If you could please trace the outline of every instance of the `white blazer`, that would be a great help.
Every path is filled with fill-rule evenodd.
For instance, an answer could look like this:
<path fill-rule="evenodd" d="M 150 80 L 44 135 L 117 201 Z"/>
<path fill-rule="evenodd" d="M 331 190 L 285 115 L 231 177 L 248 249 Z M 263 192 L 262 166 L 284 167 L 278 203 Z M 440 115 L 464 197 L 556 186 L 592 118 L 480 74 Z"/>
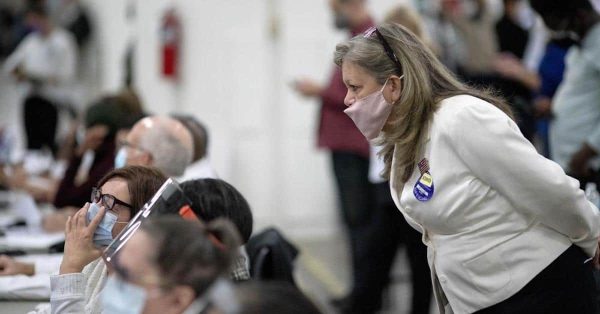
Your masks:
<path fill-rule="evenodd" d="M 443 100 L 439 109 L 435 114 L 423 147 L 421 170 L 417 164 L 411 178 L 403 186 L 396 177 L 393 169 L 390 185 L 393 198 L 397 206 L 410 224 L 423 233 L 423 241 L 428 247 L 428 261 L 431 269 L 434 291 L 440 312 L 470 313 L 498 303 L 515 294 L 570 246 L 575 243 L 591 257 L 595 252 L 600 231 L 600 215 L 597 208 L 587 201 L 576 180 L 567 176 L 558 165 L 538 154 L 533 146 L 523 137 L 515 123 L 499 109 L 485 101 L 471 96 L 461 95 Z M 396 149 L 392 166 L 394 170 L 396 157 L 403 152 Z"/>

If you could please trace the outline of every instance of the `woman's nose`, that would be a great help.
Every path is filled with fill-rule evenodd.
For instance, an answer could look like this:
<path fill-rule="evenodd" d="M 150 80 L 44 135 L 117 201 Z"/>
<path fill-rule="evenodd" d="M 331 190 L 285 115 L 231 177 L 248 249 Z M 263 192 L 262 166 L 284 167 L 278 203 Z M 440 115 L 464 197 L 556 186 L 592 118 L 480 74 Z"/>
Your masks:
<path fill-rule="evenodd" d="M 347 93 L 344 99 L 344 104 L 349 107 L 350 106 L 354 103 L 355 99 L 355 97 L 349 93 Z"/>

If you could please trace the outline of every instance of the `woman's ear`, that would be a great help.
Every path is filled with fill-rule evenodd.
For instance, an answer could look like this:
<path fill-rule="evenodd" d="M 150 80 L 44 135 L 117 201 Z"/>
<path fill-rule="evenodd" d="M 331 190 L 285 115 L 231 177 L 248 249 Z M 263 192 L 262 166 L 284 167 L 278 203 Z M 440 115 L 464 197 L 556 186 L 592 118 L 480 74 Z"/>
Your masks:
<path fill-rule="evenodd" d="M 144 165 L 151 166 L 153 163 L 153 156 L 150 152 L 144 151 L 140 158 L 142 159 L 142 164 Z"/>
<path fill-rule="evenodd" d="M 393 76 L 390 76 L 387 83 L 389 87 L 387 88 L 389 91 L 388 95 L 384 95 L 384 97 L 390 100 L 392 104 L 397 102 L 400 98 L 402 89 L 402 82 L 403 78 L 400 77 L 395 75 L 391 75 Z"/>

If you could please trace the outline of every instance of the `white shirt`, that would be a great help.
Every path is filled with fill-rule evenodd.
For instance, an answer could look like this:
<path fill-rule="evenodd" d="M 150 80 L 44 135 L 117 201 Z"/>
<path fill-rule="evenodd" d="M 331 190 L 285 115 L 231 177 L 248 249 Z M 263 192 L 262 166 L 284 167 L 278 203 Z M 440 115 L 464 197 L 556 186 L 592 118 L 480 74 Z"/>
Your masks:
<path fill-rule="evenodd" d="M 597 209 L 586 200 L 577 181 L 565 175 L 560 166 L 538 154 L 533 146 L 523 137 L 515 123 L 495 106 L 472 96 L 456 96 L 444 100 L 435 114 L 419 160 L 427 159 L 434 190 L 427 201 L 416 200 L 415 187 L 421 176 L 420 168 L 416 166 L 411 177 L 403 186 L 396 176 L 395 169 L 396 156 L 402 153 L 396 149 L 392 165 L 391 188 L 393 199 L 409 223 L 423 234 L 423 241 L 428 247 L 428 261 L 431 269 L 435 295 L 441 314 L 448 305 L 457 313 L 470 313 L 493 305 L 512 296 L 573 244 L 580 246 L 589 256 L 593 256 L 600 233 L 600 215 Z"/>
<path fill-rule="evenodd" d="M 44 79 L 52 79 L 56 80 L 56 84 L 44 84 L 39 91 L 40 94 L 50 100 L 58 102 L 67 102 L 71 101 L 71 84 L 74 78 L 76 65 L 76 48 L 73 37 L 66 31 L 60 28 L 55 27 L 48 36 L 43 36 L 37 32 L 29 34 L 19 45 L 16 49 L 7 59 L 3 67 L 4 72 L 10 73 L 19 66 L 22 66 L 24 71 L 30 75 Z M 32 86 L 28 83 L 26 87 L 26 94 L 32 93 Z"/>
<path fill-rule="evenodd" d="M 381 176 L 381 172 L 385 169 L 385 164 L 381 158 L 377 155 L 381 149 L 381 147 L 370 145 L 369 171 L 368 175 L 370 183 L 376 184 L 386 182 L 386 180 Z"/>
<path fill-rule="evenodd" d="M 208 178 L 219 178 L 215 171 L 212 167 L 208 158 L 209 157 L 205 157 L 191 164 L 186 168 L 184 174 L 180 177 L 176 179 L 180 182 L 182 182 L 190 180 Z"/>

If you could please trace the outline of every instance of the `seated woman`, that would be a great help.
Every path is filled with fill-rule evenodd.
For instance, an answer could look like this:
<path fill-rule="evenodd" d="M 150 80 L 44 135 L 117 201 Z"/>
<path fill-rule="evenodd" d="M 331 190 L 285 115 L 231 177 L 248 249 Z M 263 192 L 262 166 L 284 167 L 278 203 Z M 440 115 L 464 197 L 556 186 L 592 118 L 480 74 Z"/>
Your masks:
<path fill-rule="evenodd" d="M 102 305 L 105 313 L 143 313 L 147 314 L 160 313 L 203 313 L 207 306 L 209 290 L 218 279 L 226 274 L 240 244 L 240 240 L 234 226 L 228 221 L 221 219 L 205 224 L 199 221 L 185 220 L 177 216 L 164 216 L 159 219 L 151 219 L 141 224 L 140 228 L 135 232 L 111 262 L 115 272 L 109 278 L 102 293 Z"/>
<path fill-rule="evenodd" d="M 107 266 L 101 258 L 101 248 L 109 244 L 111 239 L 120 233 L 127 223 L 159 189 L 166 178 L 158 169 L 138 166 L 130 166 L 113 170 L 98 182 L 98 188 L 92 194 L 92 204 L 88 203 L 75 214 L 67 220 L 65 231 L 66 235 L 64 256 L 60 268 L 59 275 L 51 276 L 51 300 L 52 313 L 98 313 L 102 311 L 100 306 L 99 295 L 107 278 Z"/>

